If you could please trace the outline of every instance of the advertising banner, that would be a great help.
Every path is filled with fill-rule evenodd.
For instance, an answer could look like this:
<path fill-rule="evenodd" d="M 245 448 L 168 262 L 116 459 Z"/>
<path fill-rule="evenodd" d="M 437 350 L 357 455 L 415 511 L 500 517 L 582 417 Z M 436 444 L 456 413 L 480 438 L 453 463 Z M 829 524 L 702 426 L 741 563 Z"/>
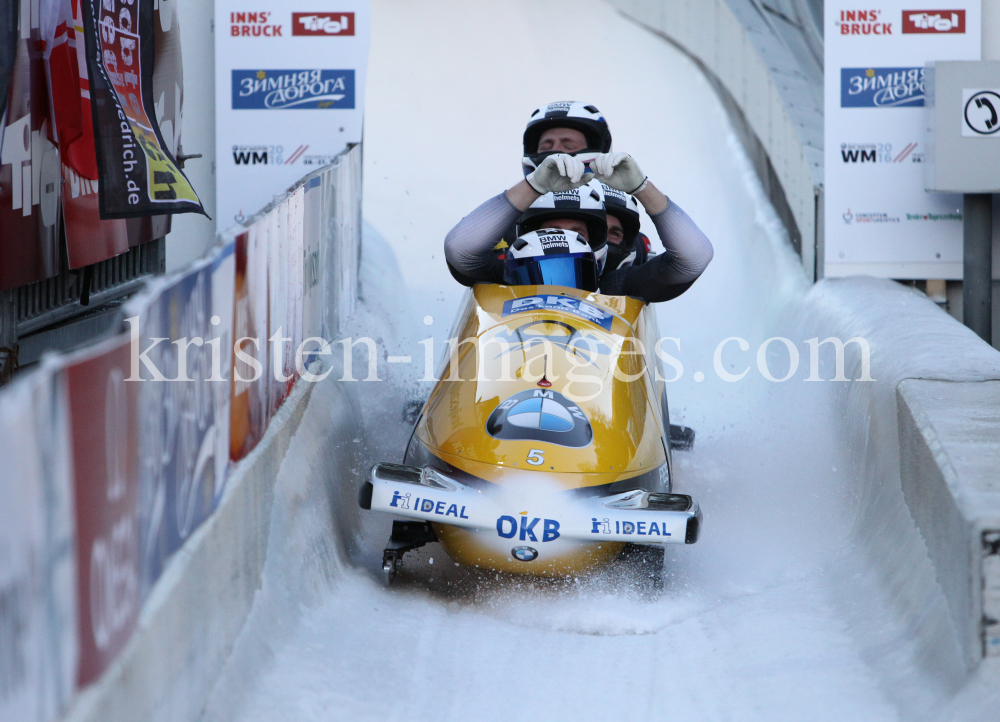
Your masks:
<path fill-rule="evenodd" d="M 368 0 L 322 0 L 305 6 L 267 0 L 249 5 L 235 0 L 219 0 L 215 6 L 216 58 L 217 201 L 219 231 L 244 220 L 271 201 L 273 194 L 285 189 L 314 168 L 330 163 L 348 144 L 361 142 L 364 92 L 368 53 L 370 13 Z"/>
<path fill-rule="evenodd" d="M 303 289 L 304 231 L 304 189 L 300 186 L 287 198 L 287 247 L 288 269 L 286 317 L 286 336 L 291 339 L 289 344 L 285 375 L 292 377 L 287 384 L 289 391 L 298 375 L 295 363 L 295 354 L 303 340 L 303 303 L 304 293 Z"/>
<path fill-rule="evenodd" d="M 98 182 L 82 177 L 72 167 L 62 164 L 63 179 L 62 196 L 69 268 L 77 269 L 128 251 L 129 241 L 126 221 L 122 219 L 100 220 Z"/>
<path fill-rule="evenodd" d="M 0 119 L 0 262 L 0 289 L 9 289 L 57 275 L 59 263 L 58 230 L 57 226 L 59 190 L 61 176 L 59 155 L 51 122 L 44 56 L 44 43 L 37 3 L 21 2 L 18 29 L 13 46 L 0 48 L 0 53 L 13 57 L 13 68 L 9 77 L 6 112 Z"/>
<path fill-rule="evenodd" d="M 80 654 L 78 684 L 85 685 L 98 677 L 124 646 L 134 629 L 141 604 L 141 578 L 138 506 L 139 490 L 137 470 L 138 384 L 125 382 L 130 372 L 130 339 L 123 335 L 68 358 L 64 371 L 68 398 L 76 508 L 79 633 Z"/>
<path fill-rule="evenodd" d="M 20 0 L 0 0 L 0 117 L 2 117 L 6 109 L 9 85 L 17 53 L 18 37 L 18 13 Z M 2 128 L 0 128 L 0 137 L 3 133 Z"/>
<path fill-rule="evenodd" d="M 138 389 L 140 415 L 138 419 L 141 493 L 141 530 L 144 589 L 155 582 L 168 558 L 214 510 L 223 490 L 228 459 L 228 399 L 231 338 L 232 264 L 232 243 L 215 257 L 202 258 L 181 275 L 165 279 L 125 307 L 139 362 L 134 370 L 142 381 L 130 384 Z M 227 303 L 221 304 L 212 282 L 220 281 L 219 293 L 227 295 Z M 138 355 L 147 351 L 148 366 Z"/>
<path fill-rule="evenodd" d="M 361 164 L 361 153 L 352 152 L 342 156 L 338 164 L 324 173 L 323 182 L 326 208 L 324 212 L 327 225 L 322 236 L 321 260 L 320 266 L 326 274 L 324 331 L 323 336 L 331 340 L 340 334 L 345 320 L 353 313 L 357 297 L 357 278 L 360 257 L 358 239 L 361 234 L 361 206 L 360 202 Z"/>
<path fill-rule="evenodd" d="M 82 0 L 94 128 L 100 183 L 99 193 L 101 218 L 122 218 L 167 213 L 204 212 L 193 187 L 177 166 L 158 125 L 153 91 L 154 41 L 154 0 Z"/>
<path fill-rule="evenodd" d="M 242 458 L 252 450 L 263 436 L 269 420 L 268 389 L 269 370 L 267 344 L 268 310 L 267 239 L 263 221 L 259 220 L 235 238 L 235 269 L 233 303 L 234 330 L 233 335 L 236 351 L 233 361 L 231 388 L 230 458 L 235 461 Z"/>
<path fill-rule="evenodd" d="M 209 320 L 213 327 L 213 338 L 219 339 L 220 358 L 219 365 L 223 383 L 210 383 L 214 395 L 215 435 L 215 449 L 216 479 L 222 480 L 222 489 L 227 479 L 230 460 L 230 444 L 232 385 L 232 372 L 234 357 L 235 310 L 234 306 L 236 273 L 236 243 L 230 240 L 217 250 L 213 257 L 211 269 L 212 277 L 211 281 L 212 295 L 211 303 L 213 318 Z M 221 492 L 217 495 L 221 501 Z M 213 324 L 216 318 L 219 323 Z"/>
<path fill-rule="evenodd" d="M 63 186 L 62 195 L 68 264 L 70 268 L 80 268 L 123 253 L 133 246 L 164 236 L 169 230 L 169 216 L 148 216 L 126 219 L 100 219 L 97 165 L 83 27 L 83 10 L 80 0 L 61 0 L 73 14 L 58 25 L 55 45 L 49 57 L 49 76 L 62 161 Z M 155 11 L 156 53 L 153 81 L 157 118 L 169 150 L 174 154 L 178 137 L 181 91 L 179 40 L 173 18 L 175 3 L 160 3 Z M 161 30 L 164 23 L 171 29 L 168 33 Z"/>
<path fill-rule="evenodd" d="M 46 49 L 51 96 L 61 158 L 63 218 L 69 268 L 80 268 L 128 251 L 127 229 L 124 220 L 101 220 L 99 210 L 98 179 L 84 39 L 82 32 L 83 18 L 80 0 L 61 0 L 59 17 L 53 47 Z"/>
<path fill-rule="evenodd" d="M 317 175 L 308 179 L 302 187 L 303 226 L 303 338 L 321 337 L 323 330 L 323 299 L 327 298 L 324 289 L 325 274 L 320 272 L 320 251 L 322 243 L 321 234 L 325 228 L 323 223 L 324 197 L 322 177 Z"/>
<path fill-rule="evenodd" d="M 53 374 L 43 369 L 5 389 L 0 409 L 0 456 L 5 462 L 0 468 L 0 640 L 0 720 L 52 720 L 61 712 L 76 685 L 75 561 L 72 554 L 73 527 L 71 481 L 65 461 L 68 451 L 68 435 L 61 396 L 56 395 Z"/>
<path fill-rule="evenodd" d="M 268 240 L 268 292 L 270 305 L 268 334 L 269 364 L 273 374 L 268 378 L 270 415 L 275 413 L 288 393 L 291 384 L 281 379 L 289 378 L 290 362 L 288 344 L 284 339 L 289 338 L 288 317 L 289 278 L 287 225 L 288 217 L 288 208 L 286 200 L 269 212 L 265 218 Z"/>
<path fill-rule="evenodd" d="M 53 108 L 53 114 L 58 132 L 59 145 L 62 161 L 81 177 L 94 181 L 98 180 L 98 174 L 90 99 L 90 88 L 87 70 L 85 40 L 83 34 L 83 12 L 81 0 L 53 0 L 61 5 L 53 46 L 46 49 Z"/>
<path fill-rule="evenodd" d="M 830 277 L 862 274 L 899 279 L 957 279 L 962 277 L 962 197 L 925 192 L 924 163 L 927 143 L 924 64 L 936 60 L 979 60 L 981 40 L 979 0 L 959 0 L 945 5 L 908 0 L 893 0 L 865 8 L 847 0 L 829 0 L 825 4 L 825 195 L 824 275 Z"/>

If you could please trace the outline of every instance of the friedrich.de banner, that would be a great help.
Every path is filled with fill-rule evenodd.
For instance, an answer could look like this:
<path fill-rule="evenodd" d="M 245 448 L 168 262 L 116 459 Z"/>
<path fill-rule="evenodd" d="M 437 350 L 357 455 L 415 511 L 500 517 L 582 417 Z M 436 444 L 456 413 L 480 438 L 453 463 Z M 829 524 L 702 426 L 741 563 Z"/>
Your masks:
<path fill-rule="evenodd" d="M 101 219 L 136 217 L 168 213 L 205 212 L 195 190 L 173 160 L 156 121 L 152 93 L 154 0 L 83 0 L 88 72 L 93 101 L 92 108 L 100 183 L 98 190 Z"/>

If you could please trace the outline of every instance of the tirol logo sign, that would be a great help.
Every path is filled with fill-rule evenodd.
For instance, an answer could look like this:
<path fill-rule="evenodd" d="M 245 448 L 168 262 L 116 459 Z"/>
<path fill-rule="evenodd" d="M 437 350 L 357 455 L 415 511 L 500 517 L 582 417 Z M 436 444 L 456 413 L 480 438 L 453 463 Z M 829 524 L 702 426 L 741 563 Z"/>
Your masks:
<path fill-rule="evenodd" d="M 571 448 L 587 447 L 593 441 L 593 431 L 590 423 L 583 411 L 561 394 L 551 390 L 533 389 L 516 393 L 500 403 L 487 419 L 486 430 L 494 438 L 508 440 L 528 440 L 545 442 Z"/>
<path fill-rule="evenodd" d="M 354 70 L 242 70 L 232 70 L 232 107 L 237 110 L 252 109 L 262 110 L 279 109 L 353 109 L 355 105 L 355 81 Z"/>
<path fill-rule="evenodd" d="M 922 34 L 965 33 L 966 23 L 966 10 L 904 10 L 902 14 L 902 34 Z"/>
<path fill-rule="evenodd" d="M 841 108 L 923 107 L 925 98 L 924 67 L 908 67 L 870 68 L 841 68 Z"/>
<path fill-rule="evenodd" d="M 292 35 L 297 36 L 355 36 L 354 12 L 332 12 L 320 13 L 292 12 Z"/>

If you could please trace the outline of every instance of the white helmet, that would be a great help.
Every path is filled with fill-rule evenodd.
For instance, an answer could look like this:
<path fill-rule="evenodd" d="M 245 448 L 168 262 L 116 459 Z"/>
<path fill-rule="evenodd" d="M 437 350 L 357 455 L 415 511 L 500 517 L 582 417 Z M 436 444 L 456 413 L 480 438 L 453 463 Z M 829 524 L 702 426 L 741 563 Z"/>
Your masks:
<path fill-rule="evenodd" d="M 541 229 L 519 236 L 505 254 L 504 267 L 504 282 L 509 285 L 556 285 L 594 292 L 598 290 L 598 271 L 594 253 L 586 240 L 579 233 L 557 229 Z"/>
<path fill-rule="evenodd" d="M 637 255 L 637 245 L 641 221 L 637 202 L 635 197 L 596 181 L 591 181 L 600 185 L 606 213 L 618 219 L 622 226 L 623 236 L 620 244 L 608 243 L 608 256 L 604 271 L 609 271 L 630 266 L 635 262 Z"/>
<path fill-rule="evenodd" d="M 588 227 L 589 244 L 595 255 L 599 277 L 603 270 L 608 253 L 607 236 L 607 223 L 602 185 L 599 181 L 593 180 L 586 185 L 567 191 L 548 193 L 541 196 L 525 211 L 519 217 L 516 223 L 516 233 L 519 237 L 530 231 L 551 227 L 547 223 L 559 219 L 571 219 L 583 221 Z"/>
<path fill-rule="evenodd" d="M 612 143 L 611 135 L 606 120 L 595 106 L 577 101 L 560 101 L 551 103 L 535 110 L 528 121 L 523 137 L 523 152 L 522 167 L 525 175 L 529 174 L 548 156 L 561 151 L 550 151 L 539 153 L 537 149 L 540 137 L 544 131 L 553 128 L 563 127 L 575 129 L 583 133 L 587 141 L 587 148 L 570 155 L 605 153 L 610 152 Z"/>

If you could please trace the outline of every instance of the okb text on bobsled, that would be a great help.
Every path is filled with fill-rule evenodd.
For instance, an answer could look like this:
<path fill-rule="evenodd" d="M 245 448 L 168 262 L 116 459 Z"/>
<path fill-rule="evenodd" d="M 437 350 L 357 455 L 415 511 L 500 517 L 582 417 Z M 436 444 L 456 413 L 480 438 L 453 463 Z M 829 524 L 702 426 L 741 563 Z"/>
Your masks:
<path fill-rule="evenodd" d="M 335 369 L 328 363 L 320 374 L 308 368 L 315 359 L 334 355 L 333 345 L 342 345 L 342 381 L 381 381 L 379 365 L 421 363 L 412 355 L 389 355 L 380 339 L 350 337 L 331 342 L 319 337 L 308 337 L 293 347 L 293 339 L 284 335 L 282 326 L 269 338 L 241 337 L 233 342 L 230 350 L 228 333 L 208 339 L 198 336 L 171 339 L 166 337 L 141 338 L 137 316 L 125 320 L 130 330 L 131 373 L 127 381 L 230 381 L 227 371 L 231 365 L 236 383 L 253 383 L 262 378 L 270 355 L 270 371 L 276 381 L 287 382 L 296 374 L 310 383 L 326 379 Z M 544 337 L 515 342 L 502 338 L 449 339 L 441 350 L 445 362 L 439 376 L 451 381 L 470 380 L 498 381 L 533 380 L 544 386 L 563 379 L 569 384 L 562 392 L 573 401 L 595 397 L 609 376 L 628 383 L 649 374 L 654 381 L 675 382 L 685 377 L 686 369 L 679 357 L 682 346 L 679 337 L 662 337 L 648 350 L 639 339 L 625 338 L 614 346 L 604 340 L 580 336 L 567 342 Z M 795 378 L 806 354 L 809 372 L 804 381 L 871 381 L 871 349 L 865 338 L 855 337 L 844 341 L 836 337 L 804 339 L 804 353 L 794 341 L 784 337 L 771 337 L 758 344 L 755 357 L 748 354 L 752 345 L 745 339 L 733 336 L 719 341 L 714 350 L 710 366 L 719 379 L 731 383 L 745 379 L 754 367 L 767 381 L 779 383 Z M 440 381 L 435 373 L 436 345 L 432 336 L 420 341 L 424 381 Z M 857 355 L 857 379 L 846 376 L 846 352 L 852 344 Z M 459 357 L 472 350 L 477 358 L 471 374 L 463 375 Z M 819 372 L 824 350 L 829 363 L 832 352 L 833 375 L 826 379 Z M 361 356 L 364 378 L 354 377 L 355 355 Z M 707 377 L 702 371 L 695 371 L 692 378 L 699 383 Z M 564 374 L 552 362 L 555 358 L 564 360 Z M 515 363 L 510 360 L 515 352 L 524 356 Z M 211 317 L 212 326 L 220 323 L 218 315 Z M 661 374 L 661 364 L 670 368 Z M 775 376 L 775 367 L 785 372 Z"/>

